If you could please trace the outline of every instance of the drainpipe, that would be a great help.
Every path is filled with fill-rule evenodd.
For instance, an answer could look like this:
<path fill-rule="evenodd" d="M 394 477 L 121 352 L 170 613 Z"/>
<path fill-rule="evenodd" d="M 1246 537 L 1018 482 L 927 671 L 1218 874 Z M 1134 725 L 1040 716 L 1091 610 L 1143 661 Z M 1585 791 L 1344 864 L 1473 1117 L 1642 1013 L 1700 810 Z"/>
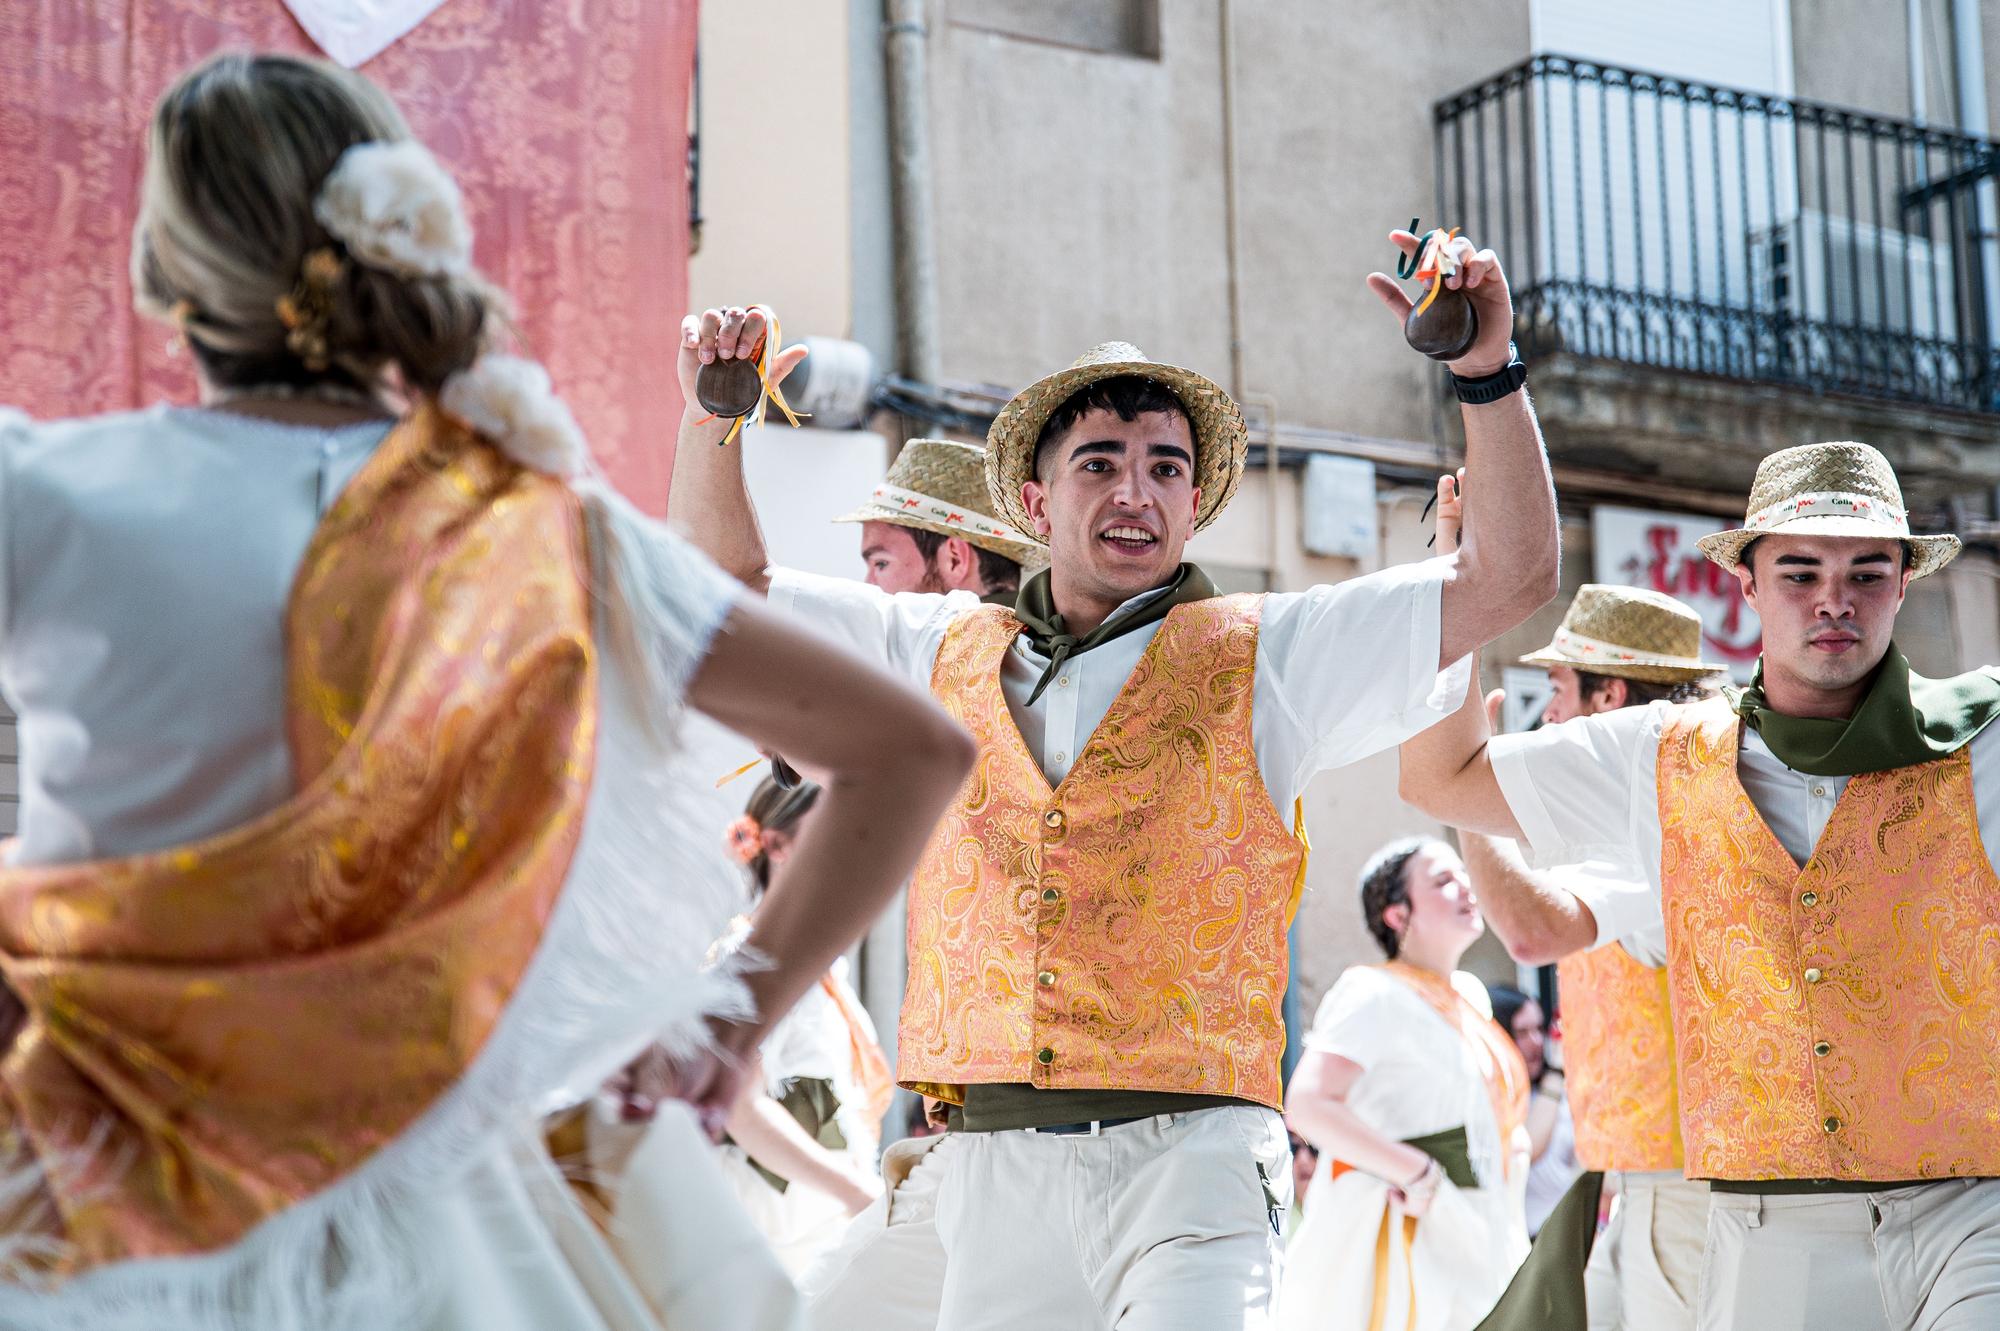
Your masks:
<path fill-rule="evenodd" d="M 934 219 L 930 191 L 930 161 L 927 88 L 927 31 L 924 0 L 884 0 L 884 36 L 889 109 L 891 191 L 894 221 L 898 367 L 903 376 L 934 387 L 942 380 Z"/>
<path fill-rule="evenodd" d="M 1221 126 L 1225 216 L 1226 284 L 1228 308 L 1231 395 L 1242 405 L 1248 396 L 1245 383 L 1244 324 L 1241 289 L 1240 204 L 1236 143 L 1236 84 L 1233 51 L 1233 9 L 1230 0 L 1218 0 L 1218 50 L 1222 91 Z M 1262 394 L 1257 400 L 1264 407 L 1266 432 L 1267 550 L 1270 590 L 1278 590 L 1281 551 L 1278 524 L 1280 508 L 1276 401 Z"/>
<path fill-rule="evenodd" d="M 1981 15 L 1978 0 L 1951 0 L 1951 9 L 1959 127 L 1965 134 L 1986 138 L 1990 129 L 1986 90 L 1986 73 Z M 1996 181 L 1989 175 L 1974 186 L 1974 215 L 1976 219 L 1976 240 L 1982 277 L 1984 316 L 1980 322 L 1982 349 L 1991 350 L 1996 317 L 2000 315 L 2000 198 L 1996 198 Z"/>

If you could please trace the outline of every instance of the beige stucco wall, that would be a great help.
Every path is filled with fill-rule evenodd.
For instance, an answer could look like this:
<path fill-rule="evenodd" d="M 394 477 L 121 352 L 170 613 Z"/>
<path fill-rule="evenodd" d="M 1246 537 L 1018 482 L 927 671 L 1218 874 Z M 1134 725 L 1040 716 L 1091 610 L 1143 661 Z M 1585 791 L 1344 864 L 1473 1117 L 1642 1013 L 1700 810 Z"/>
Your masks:
<path fill-rule="evenodd" d="M 766 0 L 757 4 L 703 4 L 700 22 L 702 81 L 701 205 L 704 221 L 699 248 L 690 261 L 691 308 L 764 301 L 779 311 L 788 339 L 806 333 L 847 337 L 852 325 L 853 292 L 848 10 L 822 0 Z"/>

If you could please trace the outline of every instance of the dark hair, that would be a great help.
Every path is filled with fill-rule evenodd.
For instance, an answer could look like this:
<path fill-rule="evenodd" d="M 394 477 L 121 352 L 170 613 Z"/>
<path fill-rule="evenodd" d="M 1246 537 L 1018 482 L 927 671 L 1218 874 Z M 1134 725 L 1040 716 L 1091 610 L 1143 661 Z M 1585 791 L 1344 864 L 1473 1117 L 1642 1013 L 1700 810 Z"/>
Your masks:
<path fill-rule="evenodd" d="M 816 804 L 822 788 L 810 781 L 803 781 L 788 790 L 771 777 L 767 776 L 753 793 L 746 807 L 745 814 L 756 822 L 760 832 L 791 831 Z M 769 887 L 772 866 L 767 852 L 761 851 L 746 864 L 760 891 Z"/>
<path fill-rule="evenodd" d="M 1122 421 L 1135 421 L 1141 414 L 1152 412 L 1177 414 L 1193 428 L 1192 419 L 1185 405 L 1173 391 L 1158 381 L 1142 375 L 1118 375 L 1095 381 L 1072 393 L 1050 414 L 1037 439 L 1034 461 L 1034 473 L 1039 479 L 1047 450 L 1088 412 L 1099 409 L 1113 411 Z"/>
<path fill-rule="evenodd" d="M 1625 682 L 1627 706 L 1642 706 L 1659 700 L 1678 704 L 1698 701 L 1711 695 L 1713 690 L 1699 681 L 1664 682 L 1641 680 L 1623 676 L 1615 676 Z M 1578 670 L 1578 694 L 1580 703 L 1586 703 L 1607 690 L 1611 676 Z"/>
<path fill-rule="evenodd" d="M 1018 590 L 1022 569 L 1019 563 L 1001 554 L 967 542 L 975 553 L 980 574 L 986 593 Z M 937 554 L 947 540 L 954 539 L 940 533 L 918 528 L 905 528 L 927 566 L 934 563 Z"/>
<path fill-rule="evenodd" d="M 1488 983 L 1486 987 L 1490 998 L 1495 1022 L 1512 1037 L 1514 1033 L 1514 1020 L 1527 1004 L 1539 1002 L 1534 997 L 1513 986 Z"/>
<path fill-rule="evenodd" d="M 1360 897 L 1366 926 L 1390 960 L 1397 958 L 1400 942 L 1397 932 L 1384 921 L 1385 910 L 1396 904 L 1408 904 L 1410 900 L 1406 878 L 1407 864 L 1421 849 L 1438 843 L 1434 837 L 1418 836 L 1396 840 L 1378 850 L 1362 868 Z"/>

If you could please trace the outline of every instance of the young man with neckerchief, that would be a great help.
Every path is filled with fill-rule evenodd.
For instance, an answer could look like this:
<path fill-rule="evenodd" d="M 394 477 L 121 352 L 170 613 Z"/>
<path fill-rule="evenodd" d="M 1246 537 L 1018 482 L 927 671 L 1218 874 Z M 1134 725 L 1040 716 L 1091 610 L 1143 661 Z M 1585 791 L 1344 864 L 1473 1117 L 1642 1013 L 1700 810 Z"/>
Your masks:
<path fill-rule="evenodd" d="M 1914 675 L 1890 638 L 1908 583 L 1939 570 L 1959 549 L 1955 536 L 1911 536 L 1894 470 L 1874 448 L 1842 442 L 1782 450 L 1760 465 L 1743 527 L 1702 539 L 1703 552 L 1736 575 L 1763 623 L 1764 650 L 1751 686 L 1705 702 L 1626 709 L 1491 739 L 1478 705 L 1402 747 L 1404 795 L 1431 813 L 1472 830 L 1523 839 L 1544 863 L 1629 855 L 1646 875 L 1630 892 L 1599 894 L 1580 914 L 1592 937 L 1624 937 L 1663 917 L 1687 1176 L 1712 1182 L 1706 1253 L 1695 1314 L 1699 1327 L 1952 1330 L 2000 1324 L 2000 980 L 2000 879 L 1987 848 L 2000 843 L 2000 678 L 1990 669 L 1937 682 Z"/>
<path fill-rule="evenodd" d="M 1467 686 L 1457 661 L 1532 613 L 1553 591 L 1558 543 L 1546 460 L 1509 341 L 1512 310 L 1497 258 L 1461 239 L 1454 278 L 1478 308 L 1482 335 L 1456 365 L 1472 472 L 1484 478 L 1460 553 L 1294 594 L 1223 596 L 1182 554 L 1188 537 L 1219 515 L 1241 476 L 1248 437 L 1236 404 L 1208 379 L 1111 342 L 1021 392 L 1003 409 L 988 436 L 988 476 L 997 518 L 1049 545 L 1052 568 L 1027 582 L 1013 611 L 963 597 L 891 596 L 849 583 L 769 571 L 736 463 L 717 459 L 721 428 L 686 419 L 677 460 L 675 515 L 721 564 L 863 655 L 921 681 L 982 743 L 981 765 L 936 833 L 910 890 L 909 979 L 898 1042 L 900 1080 L 953 1106 L 954 1130 L 931 1153 L 945 1266 L 939 1324 L 963 1331 L 1041 1323 L 1140 1331 L 1268 1327 L 1290 1174 L 1279 1106 L 1287 929 L 1302 885 L 1306 850 L 1298 799 L 1311 774 L 1379 752 L 1442 718 Z M 755 348 L 748 315 L 731 309 L 691 321 L 682 364 Z M 1400 325 L 1410 303 L 1389 277 L 1369 279 Z M 680 490 L 692 467 L 709 480 Z"/>

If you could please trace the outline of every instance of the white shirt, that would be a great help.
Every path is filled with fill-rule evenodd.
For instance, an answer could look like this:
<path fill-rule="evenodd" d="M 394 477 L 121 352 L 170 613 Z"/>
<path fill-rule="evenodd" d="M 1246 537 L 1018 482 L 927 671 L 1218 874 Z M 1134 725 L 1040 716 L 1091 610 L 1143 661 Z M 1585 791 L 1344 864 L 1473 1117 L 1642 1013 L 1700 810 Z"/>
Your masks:
<path fill-rule="evenodd" d="M 1621 885 L 1614 875 L 1603 875 L 1577 894 L 1597 915 L 1600 939 L 1621 938 L 1660 926 L 1660 866 L 1662 841 L 1657 802 L 1657 763 L 1660 738 L 1671 704 L 1662 702 L 1583 717 L 1527 733 L 1495 736 L 1489 749 L 1499 786 L 1522 831 L 1526 850 L 1534 863 L 1545 865 L 1600 860 L 1632 864 L 1636 877 Z M 1745 727 L 1738 753 L 1738 775 L 1753 806 L 1793 859 L 1802 865 L 1809 859 L 1849 778 L 1802 773 L 1783 765 L 1755 731 Z M 2000 841 L 2000 726 L 1988 726 L 1968 745 L 1979 828 L 1990 860 Z"/>
<path fill-rule="evenodd" d="M 1321 1002 L 1304 1042 L 1306 1050 L 1338 1056 L 1363 1069 L 1344 1101 L 1367 1126 L 1394 1140 L 1406 1140 L 1464 1126 L 1474 1171 L 1486 1183 L 1496 1182 L 1503 1174 L 1502 1147 L 1490 1097 L 1475 1054 L 1464 1035 L 1407 984 L 1379 966 L 1353 966 L 1343 973 Z M 1478 978 L 1460 970 L 1451 976 L 1453 987 L 1481 1013 L 1491 1016 L 1490 998 Z"/>
<path fill-rule="evenodd" d="M 1448 563 L 1436 558 L 1297 593 L 1272 593 L 1265 597 L 1257 646 L 1252 704 L 1252 739 L 1264 783 L 1282 820 L 1290 826 L 1294 801 L 1314 774 L 1394 747 L 1453 712 L 1465 696 L 1469 657 L 1440 672 L 1441 594 Z M 980 604 L 970 592 L 889 594 L 864 583 L 781 570 L 774 573 L 769 600 L 866 658 L 927 687 L 948 627 Z M 1159 628 L 1156 622 L 1072 657 L 1034 704 L 1027 701 L 1048 660 L 1020 636 L 1003 662 L 1001 684 L 1012 716 L 1051 785 L 1060 783 L 1119 694 Z"/>

